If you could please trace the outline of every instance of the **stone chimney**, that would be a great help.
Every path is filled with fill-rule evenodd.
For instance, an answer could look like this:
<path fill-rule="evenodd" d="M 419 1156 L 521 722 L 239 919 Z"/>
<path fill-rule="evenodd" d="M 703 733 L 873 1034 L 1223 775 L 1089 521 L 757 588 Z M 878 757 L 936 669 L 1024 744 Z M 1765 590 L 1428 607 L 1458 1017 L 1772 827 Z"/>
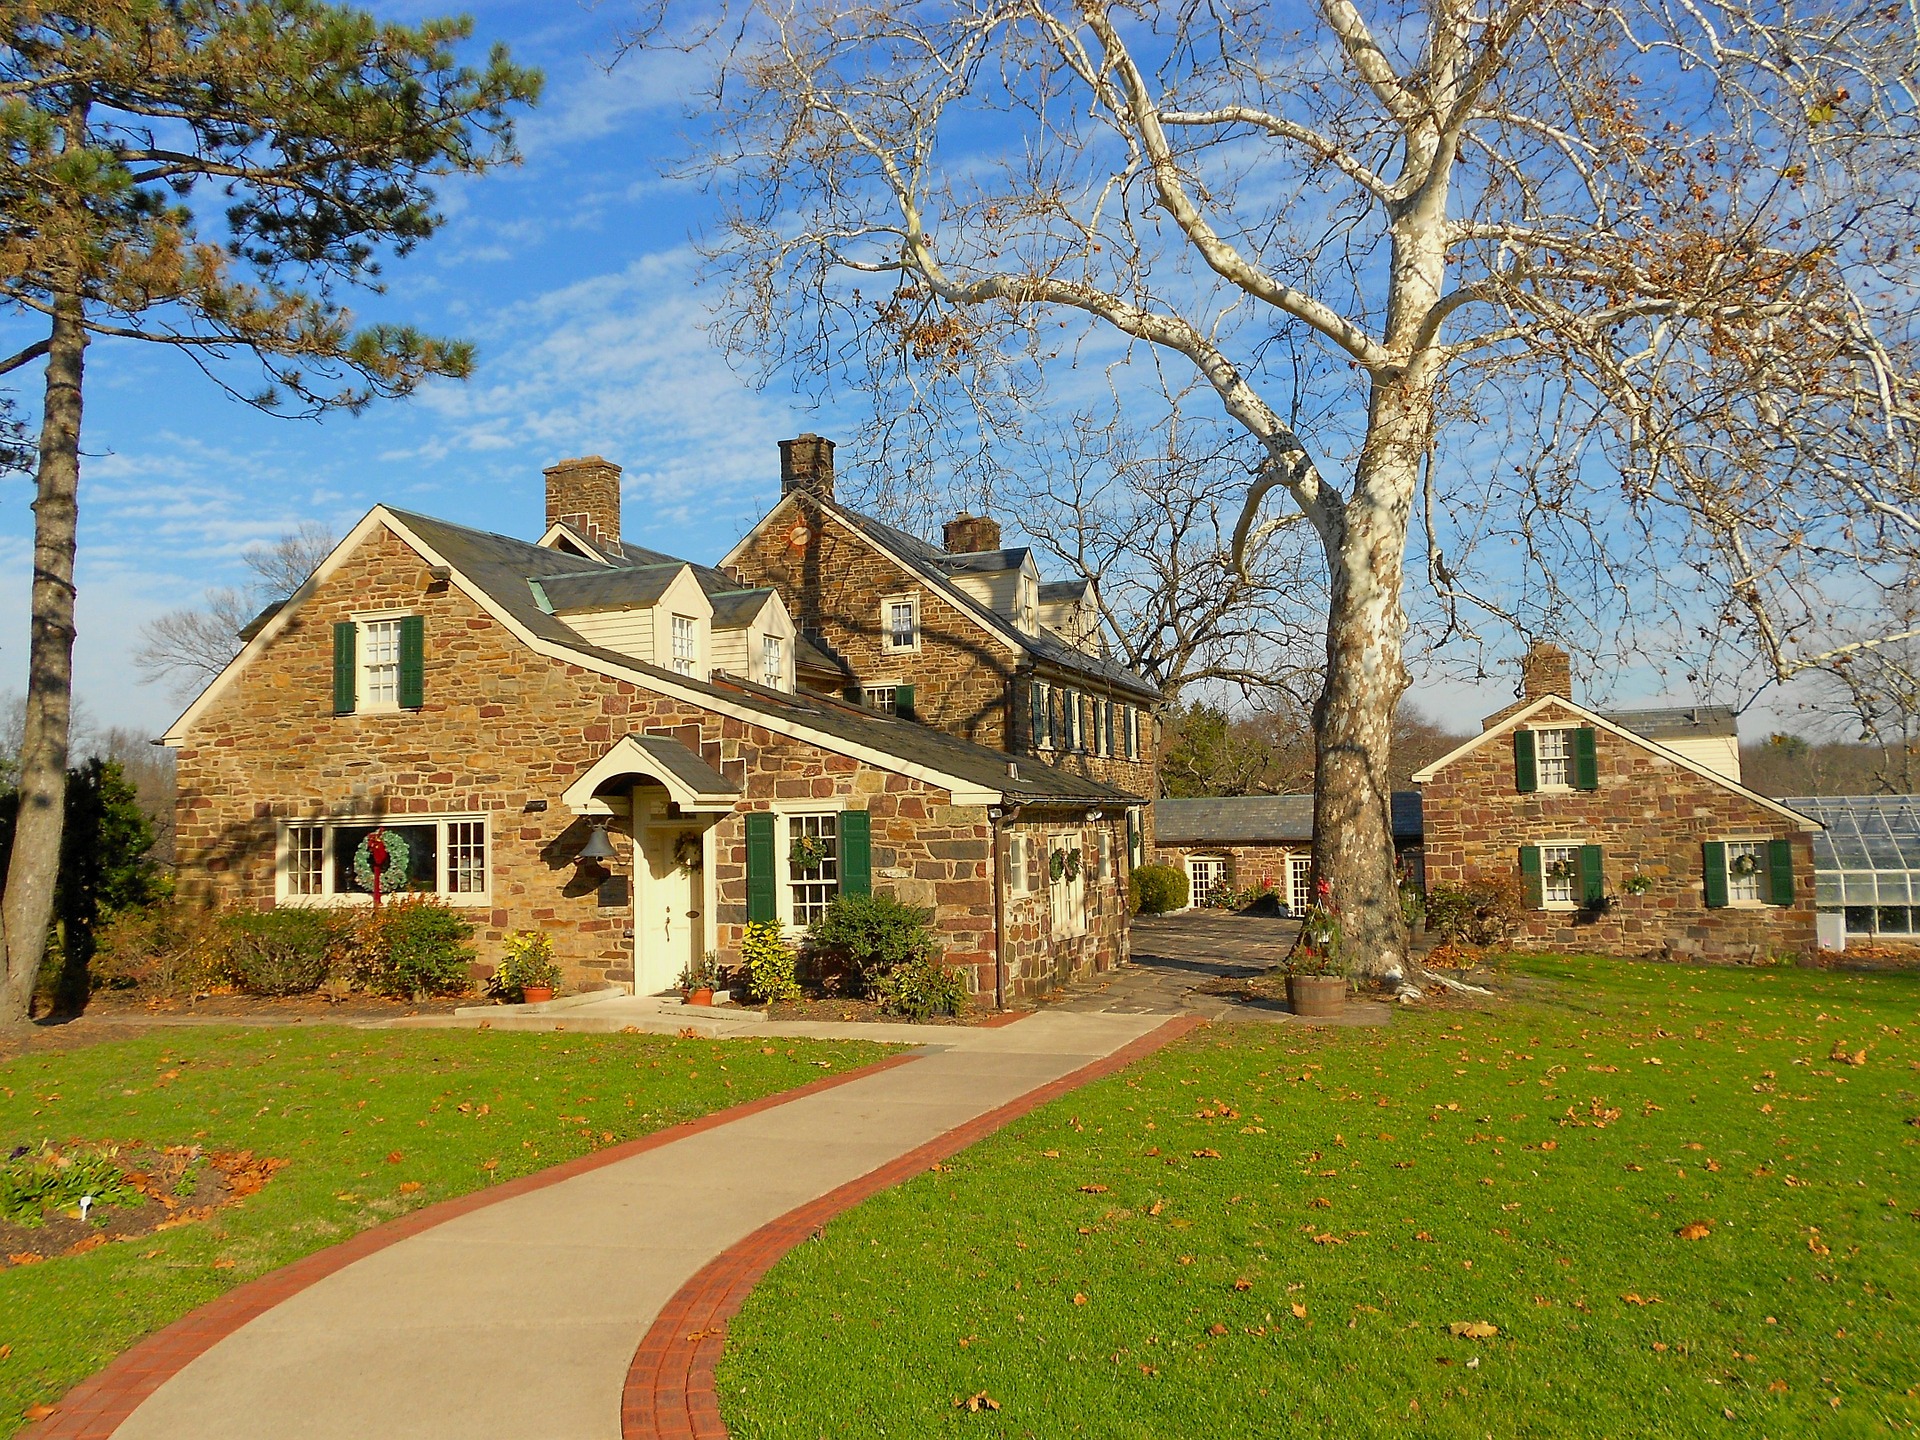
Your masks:
<path fill-rule="evenodd" d="M 834 499 L 833 441 L 812 433 L 806 433 L 796 438 L 779 442 L 781 457 L 781 492 L 783 497 L 798 491 L 803 491 L 830 501 Z"/>
<path fill-rule="evenodd" d="M 1567 651 L 1551 642 L 1535 640 L 1521 659 L 1522 699 L 1530 703 L 1550 694 L 1572 700 L 1570 660 Z"/>
<path fill-rule="evenodd" d="M 561 461 L 545 469 L 547 525 L 564 523 L 583 537 L 610 545 L 619 545 L 621 534 L 621 467 L 597 455 Z"/>
<path fill-rule="evenodd" d="M 964 513 L 945 523 L 943 535 L 945 551 L 950 554 L 966 554 L 1001 549 L 1001 531 L 997 521 L 989 517 L 972 515 Z"/>

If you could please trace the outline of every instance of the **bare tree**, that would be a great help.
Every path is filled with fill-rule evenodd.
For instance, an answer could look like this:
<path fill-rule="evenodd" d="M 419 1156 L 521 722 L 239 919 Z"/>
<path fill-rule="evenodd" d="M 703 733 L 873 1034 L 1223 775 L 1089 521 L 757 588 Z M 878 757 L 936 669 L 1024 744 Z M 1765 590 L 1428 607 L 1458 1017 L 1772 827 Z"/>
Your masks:
<path fill-rule="evenodd" d="M 1914 35 L 1907 12 L 1849 0 L 1808 10 L 1642 0 L 1402 0 L 1158 7 L 1109 3 L 746 0 L 702 38 L 715 63 L 693 166 L 724 190 L 731 207 L 708 252 L 730 285 L 717 336 L 751 364 L 869 391 L 888 426 L 954 427 L 956 467 L 993 446 L 1001 422 L 1099 367 L 1119 408 L 1152 403 L 1155 386 L 1127 376 L 1184 366 L 1257 452 L 1227 529 L 1242 569 L 1265 530 L 1303 516 L 1325 558 L 1325 680 L 1316 705 L 1316 863 L 1342 907 L 1357 969 L 1387 979 L 1402 973 L 1407 942 L 1396 901 L 1388 808 L 1392 720 L 1406 683 L 1406 557 L 1418 515 L 1442 627 L 1496 624 L 1535 633 L 1570 619 L 1554 597 L 1587 588 L 1618 601 L 1630 550 L 1642 575 L 1709 572 L 1698 585 L 1651 593 L 1712 631 L 1716 599 L 1787 665 L 1849 556 L 1907 522 L 1912 468 L 1883 464 L 1912 433 Z M 1319 355 L 1317 402 L 1302 407 L 1290 355 Z M 1517 453 L 1484 451 L 1504 424 Z"/>
<path fill-rule="evenodd" d="M 251 546 L 240 556 L 254 577 L 244 588 L 217 588 L 206 591 L 201 605 L 169 611 L 144 626 L 133 660 L 145 683 L 161 683 L 177 698 L 186 699 L 202 690 L 237 654 L 243 643 L 240 632 L 267 606 L 286 599 L 305 582 L 337 542 L 330 528 L 308 520 L 270 545 Z"/>

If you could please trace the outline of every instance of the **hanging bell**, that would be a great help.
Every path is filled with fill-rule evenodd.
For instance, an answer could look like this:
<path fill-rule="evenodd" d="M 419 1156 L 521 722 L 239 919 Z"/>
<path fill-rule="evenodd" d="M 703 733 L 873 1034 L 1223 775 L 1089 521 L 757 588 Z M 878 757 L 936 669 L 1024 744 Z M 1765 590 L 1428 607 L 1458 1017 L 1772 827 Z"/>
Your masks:
<path fill-rule="evenodd" d="M 593 863 L 602 864 L 616 858 L 616 852 L 606 833 L 604 823 L 597 823 L 592 826 L 590 836 L 576 856 L 576 863 Z"/>

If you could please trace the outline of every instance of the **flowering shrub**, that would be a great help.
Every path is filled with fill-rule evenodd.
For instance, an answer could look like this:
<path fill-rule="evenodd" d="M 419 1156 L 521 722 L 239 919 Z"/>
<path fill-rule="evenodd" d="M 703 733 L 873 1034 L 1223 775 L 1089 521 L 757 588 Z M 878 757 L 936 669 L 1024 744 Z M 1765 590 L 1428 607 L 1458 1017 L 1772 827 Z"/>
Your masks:
<path fill-rule="evenodd" d="M 797 954 L 785 938 L 782 928 L 777 922 L 757 921 L 746 925 L 741 948 L 742 958 L 747 970 L 749 987 L 755 998 L 767 1004 L 796 998 L 801 993 L 797 977 Z"/>
<path fill-rule="evenodd" d="M 519 1000 L 527 988 L 555 988 L 559 983 L 560 969 L 552 957 L 552 941 L 545 933 L 531 930 L 518 930 L 507 936 L 503 943 L 503 958 L 488 982 L 489 992 L 503 999 Z"/>

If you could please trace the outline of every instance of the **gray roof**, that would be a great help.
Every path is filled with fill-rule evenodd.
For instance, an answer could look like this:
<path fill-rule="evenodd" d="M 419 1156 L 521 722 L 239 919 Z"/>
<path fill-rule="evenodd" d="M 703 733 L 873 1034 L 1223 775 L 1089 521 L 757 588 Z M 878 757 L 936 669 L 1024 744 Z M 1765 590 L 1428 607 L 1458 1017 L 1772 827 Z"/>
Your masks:
<path fill-rule="evenodd" d="M 670 737 L 635 733 L 629 737 L 651 758 L 697 794 L 703 796 L 739 796 L 740 788 L 683 743 Z"/>
<path fill-rule="evenodd" d="M 774 593 L 770 588 L 757 588 L 710 592 L 708 597 L 713 607 L 713 625 L 724 629 L 745 627 L 756 617 Z"/>
<path fill-rule="evenodd" d="M 830 671 L 851 681 L 852 672 L 849 666 L 832 652 L 819 637 L 801 633 L 795 637 L 795 662 L 797 668 Z"/>
<path fill-rule="evenodd" d="M 1039 588 L 1040 603 L 1080 602 L 1091 587 L 1091 582 L 1085 579 L 1042 582 Z"/>
<path fill-rule="evenodd" d="M 1690 706 L 1653 708 L 1597 712 L 1605 719 L 1648 739 L 1663 741 L 1679 738 L 1718 737 L 1737 738 L 1737 714 L 1732 708 L 1723 706 Z"/>
<path fill-rule="evenodd" d="M 996 616 L 1002 631 L 1020 645 L 1036 663 L 1103 681 L 1108 685 L 1157 702 L 1161 695 L 1155 683 L 1102 655 L 1087 652 L 1044 626 L 1035 633 L 1023 632 L 1003 616 Z M 946 562 L 956 559 L 926 541 L 834 502 L 809 497 L 894 555 L 964 612 L 979 609 L 979 602 L 958 589 L 946 571 Z M 984 552 L 1004 555 L 1018 552 Z"/>
<path fill-rule="evenodd" d="M 562 621 L 539 606 L 527 581 L 538 575 L 593 573 L 603 568 L 598 562 L 427 516 L 388 508 L 467 581 L 480 589 L 530 633 L 591 660 L 659 678 L 662 682 L 791 723 L 1005 794 L 1011 802 L 1120 804 L 1139 801 L 1126 791 L 1028 760 L 1017 763 L 1017 775 L 1009 775 L 1011 756 L 918 723 L 872 712 L 824 697 L 772 690 L 735 678 L 718 685 L 671 672 L 617 651 L 588 643 Z"/>
<path fill-rule="evenodd" d="M 643 608 L 654 604 L 686 566 L 686 562 L 666 561 L 637 567 L 605 568 L 530 578 L 544 594 L 552 610 L 559 613 L 628 607 Z"/>
<path fill-rule="evenodd" d="M 1267 796 L 1164 798 L 1154 802 L 1154 830 L 1157 844 L 1259 845 L 1308 844 L 1312 841 L 1314 798 L 1310 793 Z M 1392 829 L 1395 840 L 1412 841 L 1423 837 L 1423 822 L 1419 791 L 1398 791 L 1391 796 Z"/>
<path fill-rule="evenodd" d="M 1031 552 L 1026 546 L 960 554 L 939 552 L 936 564 L 950 572 L 989 573 L 1021 568 Z"/>

